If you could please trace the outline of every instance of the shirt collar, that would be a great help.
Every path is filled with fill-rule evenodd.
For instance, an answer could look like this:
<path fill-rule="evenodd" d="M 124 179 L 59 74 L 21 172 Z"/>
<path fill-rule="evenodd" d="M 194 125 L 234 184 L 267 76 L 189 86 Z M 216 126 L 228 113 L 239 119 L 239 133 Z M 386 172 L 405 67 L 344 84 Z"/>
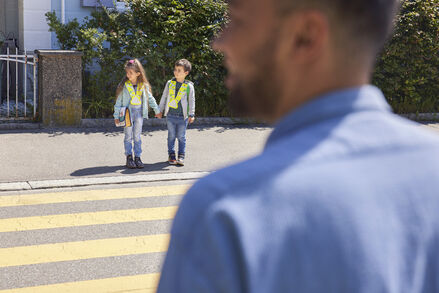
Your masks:
<path fill-rule="evenodd" d="M 349 113 L 363 111 L 385 111 L 389 112 L 392 110 L 386 101 L 382 92 L 377 88 L 371 85 L 366 85 L 360 87 L 341 90 L 332 92 L 318 97 L 306 103 L 293 111 L 284 117 L 276 124 L 274 129 L 267 141 L 266 147 L 279 139 L 308 125 L 318 123 L 320 121 L 343 116 Z"/>

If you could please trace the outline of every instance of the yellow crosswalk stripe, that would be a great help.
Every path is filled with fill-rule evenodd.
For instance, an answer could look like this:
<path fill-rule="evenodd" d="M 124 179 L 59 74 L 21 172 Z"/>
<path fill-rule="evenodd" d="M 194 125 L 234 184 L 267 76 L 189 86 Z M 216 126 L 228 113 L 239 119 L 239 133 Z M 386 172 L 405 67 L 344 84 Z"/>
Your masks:
<path fill-rule="evenodd" d="M 0 267 L 16 266 L 55 262 L 64 261 L 81 260 L 85 259 L 139 254 L 159 252 L 166 252 L 169 242 L 169 234 L 159 234 L 157 235 L 150 235 L 135 237 L 131 237 L 117 238 L 60 243 L 18 247 L 4 248 L 0 248 Z"/>
<path fill-rule="evenodd" d="M 61 203 L 104 200 L 119 199 L 124 199 L 161 196 L 180 195 L 184 194 L 191 185 L 170 185 L 168 186 L 159 186 L 135 188 L 114 189 L 100 190 L 89 190 L 66 192 L 31 194 L 10 195 L 4 196 L 0 196 L 0 207 L 22 206 L 31 205 Z"/>
<path fill-rule="evenodd" d="M 57 293 L 61 292 L 66 293 L 86 292 L 101 293 L 114 293 L 127 292 L 134 293 L 136 292 L 151 293 L 155 292 L 160 276 L 157 272 L 156 274 L 149 274 L 130 276 L 119 277 L 104 279 L 84 281 L 65 283 L 48 285 L 32 287 L 11 289 L 7 290 L 0 290 L 0 293 Z"/>
<path fill-rule="evenodd" d="M 0 232 L 12 232 L 33 230 L 58 228 L 78 226 L 82 226 L 108 224 L 122 223 L 143 221 L 158 220 L 173 219 L 177 210 L 178 206 L 169 206 L 167 207 L 147 208 L 123 210 L 116 210 L 96 212 L 82 213 L 51 215 L 16 218 L 12 218 L 0 219 Z"/>

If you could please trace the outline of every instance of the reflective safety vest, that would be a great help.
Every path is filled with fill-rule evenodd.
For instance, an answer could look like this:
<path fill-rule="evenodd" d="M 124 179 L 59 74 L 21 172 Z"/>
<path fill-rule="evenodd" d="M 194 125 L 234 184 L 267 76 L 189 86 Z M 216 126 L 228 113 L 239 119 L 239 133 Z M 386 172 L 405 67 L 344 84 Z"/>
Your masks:
<path fill-rule="evenodd" d="M 181 101 L 183 93 L 186 91 L 188 91 L 188 84 L 184 83 L 183 82 L 177 94 L 175 96 L 176 82 L 175 80 L 171 80 L 169 84 L 169 92 L 170 100 L 168 104 L 169 107 L 175 109 L 179 108 L 178 107 L 178 103 Z"/>
<path fill-rule="evenodd" d="M 129 80 L 125 82 L 125 85 L 127 88 L 131 98 L 130 104 L 135 105 L 141 105 L 142 101 L 142 90 L 143 86 L 140 82 L 137 86 L 137 90 L 135 92 L 133 84 Z"/>

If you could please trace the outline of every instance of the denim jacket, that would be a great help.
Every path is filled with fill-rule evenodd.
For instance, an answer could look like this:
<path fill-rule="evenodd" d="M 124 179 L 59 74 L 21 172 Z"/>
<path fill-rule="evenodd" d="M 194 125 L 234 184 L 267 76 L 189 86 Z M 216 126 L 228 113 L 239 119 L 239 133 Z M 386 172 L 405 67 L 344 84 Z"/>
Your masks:
<path fill-rule="evenodd" d="M 189 116 L 194 116 L 195 112 L 195 91 L 193 83 L 189 81 L 184 81 L 188 86 L 189 90 L 182 93 L 181 104 L 183 109 L 183 113 L 185 120 Z M 167 116 L 169 109 L 169 102 L 171 98 L 169 92 L 169 86 L 171 82 L 176 80 L 172 79 L 167 82 L 165 87 L 161 98 L 159 107 L 161 112 L 165 110 L 164 115 Z"/>
<path fill-rule="evenodd" d="M 160 111 L 155 99 L 151 93 L 150 89 L 147 84 L 145 87 L 142 91 L 142 114 L 144 118 L 148 118 L 148 105 L 151 106 L 155 113 L 156 114 L 160 113 Z M 119 112 L 121 107 L 126 107 L 130 108 L 131 107 L 130 100 L 131 102 L 131 97 L 126 86 L 124 86 L 123 90 L 119 95 L 114 106 L 114 113 L 113 115 L 115 119 L 119 119 Z M 146 91 L 148 95 L 148 99 L 147 101 Z"/>

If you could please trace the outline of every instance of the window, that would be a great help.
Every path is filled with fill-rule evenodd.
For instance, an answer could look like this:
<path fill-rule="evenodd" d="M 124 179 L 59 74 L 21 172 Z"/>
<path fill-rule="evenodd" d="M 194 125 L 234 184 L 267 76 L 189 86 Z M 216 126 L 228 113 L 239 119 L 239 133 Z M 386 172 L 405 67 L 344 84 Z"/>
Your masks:
<path fill-rule="evenodd" d="M 114 4 L 113 0 L 82 0 L 82 6 L 87 7 L 100 7 L 102 6 L 110 8 L 114 8 Z"/>

